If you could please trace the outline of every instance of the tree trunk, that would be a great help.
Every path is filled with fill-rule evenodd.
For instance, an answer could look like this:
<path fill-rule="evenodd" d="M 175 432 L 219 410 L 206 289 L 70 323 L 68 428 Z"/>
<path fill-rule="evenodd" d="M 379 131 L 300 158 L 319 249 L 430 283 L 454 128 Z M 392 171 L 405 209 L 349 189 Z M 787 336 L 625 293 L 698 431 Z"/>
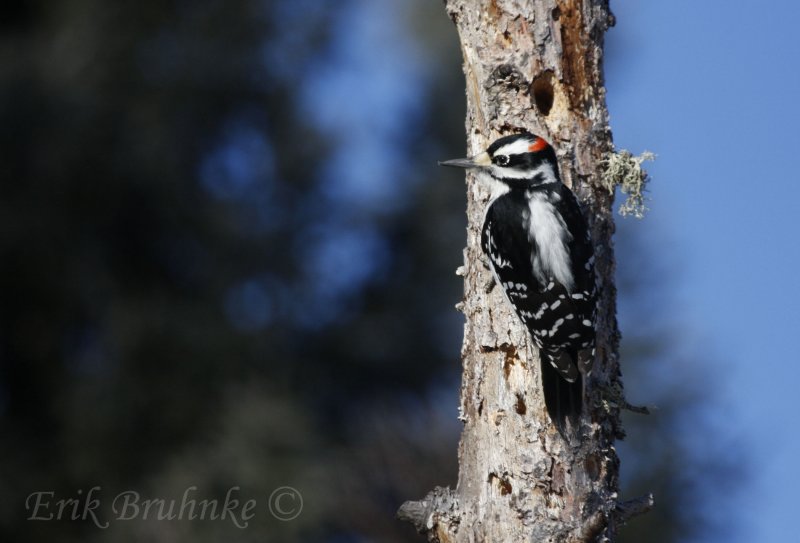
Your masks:
<path fill-rule="evenodd" d="M 423 500 L 403 504 L 398 516 L 411 522 L 433 542 L 576 542 L 613 540 L 620 520 L 648 506 L 648 499 L 621 504 L 617 500 L 619 462 L 612 443 L 623 435 L 619 420 L 619 406 L 623 405 L 618 358 L 619 335 L 615 314 L 612 196 L 603 185 L 604 160 L 612 151 L 602 74 L 603 34 L 614 21 L 605 0 L 446 0 L 446 10 L 457 26 L 463 54 L 467 97 L 467 136 L 469 157 L 485 149 L 495 138 L 524 129 L 544 137 L 557 149 L 562 177 L 583 203 L 593 238 L 600 291 L 597 324 L 597 357 L 586 383 L 584 436 L 579 445 L 567 445 L 548 418 L 540 384 L 538 353 L 499 287 L 486 291 L 491 274 L 481 262 L 480 229 L 489 191 L 468 174 L 468 228 L 464 267 L 466 324 L 462 349 L 463 371 L 460 412 L 464 425 L 459 451 L 460 472 L 457 490 L 437 488 Z"/>

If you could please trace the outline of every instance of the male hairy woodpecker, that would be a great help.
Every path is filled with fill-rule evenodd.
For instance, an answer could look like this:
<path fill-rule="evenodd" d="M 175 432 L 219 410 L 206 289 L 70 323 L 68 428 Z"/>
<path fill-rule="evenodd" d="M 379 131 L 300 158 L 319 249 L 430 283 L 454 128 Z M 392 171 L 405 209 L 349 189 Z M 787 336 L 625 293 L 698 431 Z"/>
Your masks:
<path fill-rule="evenodd" d="M 444 161 L 441 165 L 476 169 L 478 180 L 490 186 L 491 194 L 481 231 L 481 244 L 495 278 L 540 351 L 542 382 L 546 409 L 564 439 L 578 430 L 582 406 L 583 390 L 581 369 L 590 368 L 594 357 L 596 297 L 593 249 L 586 222 L 575 196 L 561 181 L 555 150 L 544 140 L 530 132 L 503 137 L 493 142 L 486 151 L 472 158 Z"/>

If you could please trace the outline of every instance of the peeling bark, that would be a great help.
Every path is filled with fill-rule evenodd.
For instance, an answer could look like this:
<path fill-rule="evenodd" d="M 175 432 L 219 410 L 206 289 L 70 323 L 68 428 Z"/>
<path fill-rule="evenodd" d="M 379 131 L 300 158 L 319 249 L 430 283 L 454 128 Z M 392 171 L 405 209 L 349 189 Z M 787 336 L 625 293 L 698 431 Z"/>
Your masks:
<path fill-rule="evenodd" d="M 613 540 L 619 523 L 652 505 L 652 498 L 623 504 L 617 502 L 619 462 L 612 443 L 623 435 L 618 409 L 624 405 L 618 360 L 619 335 L 615 313 L 612 195 L 601 184 L 603 158 L 613 149 L 608 123 L 602 65 L 604 32 L 614 23 L 606 0 L 445 0 L 447 12 L 457 26 L 463 54 L 468 107 L 466 124 L 469 156 L 484 150 L 496 137 L 526 129 L 547 139 L 557 149 L 563 181 L 579 196 L 590 224 L 600 287 L 597 332 L 597 356 L 586 382 L 585 411 L 582 442 L 565 444 L 547 417 L 541 390 L 538 353 L 499 288 L 484 289 L 491 273 L 481 264 L 480 227 L 489 192 L 468 173 L 468 236 L 464 257 L 465 299 L 460 307 L 467 318 L 462 348 L 463 370 L 460 413 L 464 426 L 459 449 L 460 470 L 457 490 L 437 488 L 423 500 L 404 504 L 398 515 L 413 524 L 433 542 L 580 542 Z"/>

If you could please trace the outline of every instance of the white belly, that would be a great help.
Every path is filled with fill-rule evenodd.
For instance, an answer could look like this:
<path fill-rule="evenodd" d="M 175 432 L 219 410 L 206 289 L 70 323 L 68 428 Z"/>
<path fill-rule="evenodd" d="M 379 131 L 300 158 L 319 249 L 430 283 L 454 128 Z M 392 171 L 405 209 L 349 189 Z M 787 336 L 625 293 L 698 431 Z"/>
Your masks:
<path fill-rule="evenodd" d="M 574 286 L 574 280 L 571 267 L 568 245 L 572 238 L 560 213 L 548 200 L 545 194 L 538 192 L 533 192 L 529 199 L 530 214 L 528 223 L 529 239 L 536 244 L 537 249 L 532 256 L 533 272 L 544 285 L 552 278 L 571 292 Z"/>

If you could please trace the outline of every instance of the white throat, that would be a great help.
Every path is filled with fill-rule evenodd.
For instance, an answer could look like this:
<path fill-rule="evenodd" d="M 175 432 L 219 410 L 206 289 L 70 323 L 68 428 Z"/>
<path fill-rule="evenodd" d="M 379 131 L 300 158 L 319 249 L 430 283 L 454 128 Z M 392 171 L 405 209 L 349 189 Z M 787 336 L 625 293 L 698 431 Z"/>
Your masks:
<path fill-rule="evenodd" d="M 487 209 L 496 199 L 510 191 L 510 187 L 506 184 L 496 179 L 486 171 L 479 171 L 477 175 L 478 181 L 489 189 L 490 193 L 489 201 L 487 205 Z"/>

